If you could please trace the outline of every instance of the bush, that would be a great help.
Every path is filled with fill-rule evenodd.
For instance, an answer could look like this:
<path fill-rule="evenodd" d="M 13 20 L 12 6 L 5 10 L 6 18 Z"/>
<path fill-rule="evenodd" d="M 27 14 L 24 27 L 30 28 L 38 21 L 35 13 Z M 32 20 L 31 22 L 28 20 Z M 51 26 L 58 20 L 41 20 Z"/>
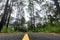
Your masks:
<path fill-rule="evenodd" d="M 2 30 L 1 28 L 1 32 L 6 33 L 7 33 L 16 32 L 10 28 L 7 28 L 6 26 L 3 26 Z"/>
<path fill-rule="evenodd" d="M 36 32 L 47 32 L 52 33 L 50 32 L 55 33 L 59 33 L 60 31 L 60 23 L 57 23 L 52 25 L 48 23 L 45 27 L 37 28 L 35 30 L 31 30 L 29 31 Z"/>
<path fill-rule="evenodd" d="M 7 27 L 6 26 L 3 26 L 2 30 L 1 28 L 1 32 L 2 32 L 6 33 L 7 31 Z"/>

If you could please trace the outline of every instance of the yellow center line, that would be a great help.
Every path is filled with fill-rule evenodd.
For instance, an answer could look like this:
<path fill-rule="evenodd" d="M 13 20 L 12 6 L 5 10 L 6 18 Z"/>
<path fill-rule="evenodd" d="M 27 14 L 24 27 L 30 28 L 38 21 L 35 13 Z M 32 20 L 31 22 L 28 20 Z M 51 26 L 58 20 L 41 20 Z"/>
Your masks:
<path fill-rule="evenodd" d="M 26 32 L 22 40 L 29 40 L 29 37 L 27 33 Z"/>

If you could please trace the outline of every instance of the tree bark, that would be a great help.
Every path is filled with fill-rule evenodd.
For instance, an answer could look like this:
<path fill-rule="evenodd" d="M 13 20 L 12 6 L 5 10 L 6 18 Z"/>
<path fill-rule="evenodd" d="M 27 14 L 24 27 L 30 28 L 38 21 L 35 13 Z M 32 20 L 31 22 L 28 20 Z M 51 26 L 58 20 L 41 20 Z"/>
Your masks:
<path fill-rule="evenodd" d="M 3 26 L 4 25 L 5 25 L 8 13 L 7 14 L 7 9 L 9 0 L 7 0 L 4 11 L 4 13 L 1 19 L 0 26 L 0 32 Z"/>
<path fill-rule="evenodd" d="M 57 10 L 57 11 L 60 16 L 60 7 L 58 1 L 59 0 L 53 0 L 55 3 Z"/>

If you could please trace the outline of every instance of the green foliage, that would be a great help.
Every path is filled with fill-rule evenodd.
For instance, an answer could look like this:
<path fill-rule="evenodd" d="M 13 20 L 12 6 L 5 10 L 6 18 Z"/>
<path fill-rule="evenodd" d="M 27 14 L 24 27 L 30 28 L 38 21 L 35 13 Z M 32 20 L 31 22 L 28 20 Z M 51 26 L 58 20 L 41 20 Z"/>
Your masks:
<path fill-rule="evenodd" d="M 2 32 L 6 33 L 7 31 L 7 30 L 6 26 L 3 26 L 2 30 L 1 28 L 1 32 Z"/>
<path fill-rule="evenodd" d="M 32 25 L 29 25 L 28 29 L 30 30 L 34 30 L 35 29 L 35 25 L 34 24 L 30 24 Z"/>
<path fill-rule="evenodd" d="M 47 32 L 52 33 L 50 32 L 55 33 L 59 33 L 60 31 L 60 23 L 58 23 L 51 25 L 53 24 L 48 23 L 48 24 L 39 28 L 40 27 L 33 29 L 32 28 L 28 30 L 30 32 L 46 32 L 49 33 Z M 18 29 L 15 31 L 10 28 L 6 28 L 6 26 L 3 26 L 2 30 L 0 31 L 4 33 L 8 33 L 19 32 L 27 32 L 27 30 L 26 28 L 22 27 Z"/>
<path fill-rule="evenodd" d="M 22 27 L 25 23 L 25 18 L 23 16 L 21 19 L 21 25 Z"/>
<path fill-rule="evenodd" d="M 9 33 L 11 33 L 16 32 L 10 28 L 8 28 L 7 31 Z"/>
<path fill-rule="evenodd" d="M 8 33 L 17 32 L 11 29 L 13 28 L 8 28 L 5 26 L 3 26 L 3 28 L 1 30 L 2 33 Z"/>
<path fill-rule="evenodd" d="M 36 32 L 47 32 L 52 33 L 50 32 L 55 33 L 59 33 L 60 31 L 60 23 L 59 23 L 52 25 L 48 23 L 45 27 L 39 28 L 34 29 L 36 30 L 31 30 L 29 31 Z"/>
<path fill-rule="evenodd" d="M 27 32 L 27 29 L 24 27 L 23 27 L 19 29 L 21 32 Z"/>

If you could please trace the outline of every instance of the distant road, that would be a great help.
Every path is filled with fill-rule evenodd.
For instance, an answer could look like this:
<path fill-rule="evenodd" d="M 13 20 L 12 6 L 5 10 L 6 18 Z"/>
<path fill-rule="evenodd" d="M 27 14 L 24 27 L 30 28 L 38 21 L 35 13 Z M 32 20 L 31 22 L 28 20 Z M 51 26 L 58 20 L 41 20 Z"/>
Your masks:
<path fill-rule="evenodd" d="M 41 33 L 27 33 L 29 37 L 30 40 L 60 40 L 60 36 L 58 35 L 54 35 Z M 23 36 L 24 38 L 24 33 L 12 33 L 10 34 L 0 34 L 0 40 L 22 40 Z"/>

